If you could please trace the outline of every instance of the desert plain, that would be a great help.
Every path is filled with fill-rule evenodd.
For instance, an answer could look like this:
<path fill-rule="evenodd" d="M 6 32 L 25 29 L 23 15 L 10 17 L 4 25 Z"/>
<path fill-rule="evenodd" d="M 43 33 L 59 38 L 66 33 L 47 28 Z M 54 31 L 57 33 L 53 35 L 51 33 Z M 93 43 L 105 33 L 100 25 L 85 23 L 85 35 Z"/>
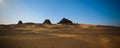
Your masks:
<path fill-rule="evenodd" d="M 0 48 L 120 48 L 120 27 L 110 26 L 106 26 L 94 25 L 84 24 L 70 25 L 54 24 L 50 25 L 34 24 L 23 24 L 19 25 L 17 24 L 15 25 L 0 25 Z"/>

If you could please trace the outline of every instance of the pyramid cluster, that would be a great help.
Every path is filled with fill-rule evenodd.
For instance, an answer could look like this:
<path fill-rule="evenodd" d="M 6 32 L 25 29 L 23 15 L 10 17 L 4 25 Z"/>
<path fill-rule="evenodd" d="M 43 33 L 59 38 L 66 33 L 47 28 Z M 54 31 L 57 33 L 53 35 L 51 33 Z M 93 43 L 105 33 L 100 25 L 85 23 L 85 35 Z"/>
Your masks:
<path fill-rule="evenodd" d="M 58 24 L 73 24 L 73 22 L 71 20 L 64 18 L 57 23 Z M 47 24 L 51 25 L 52 24 L 50 20 L 48 19 L 46 19 L 43 23 L 43 24 Z M 18 24 L 23 24 L 22 21 L 19 21 Z"/>

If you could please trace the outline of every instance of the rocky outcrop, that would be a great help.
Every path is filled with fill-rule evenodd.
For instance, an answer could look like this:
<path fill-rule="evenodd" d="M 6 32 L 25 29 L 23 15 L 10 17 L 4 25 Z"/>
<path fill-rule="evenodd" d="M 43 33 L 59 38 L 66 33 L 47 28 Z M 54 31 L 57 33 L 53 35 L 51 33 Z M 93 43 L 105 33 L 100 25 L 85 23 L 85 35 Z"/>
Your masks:
<path fill-rule="evenodd" d="M 59 22 L 57 23 L 60 24 L 73 24 L 73 22 L 71 20 L 64 18 Z"/>

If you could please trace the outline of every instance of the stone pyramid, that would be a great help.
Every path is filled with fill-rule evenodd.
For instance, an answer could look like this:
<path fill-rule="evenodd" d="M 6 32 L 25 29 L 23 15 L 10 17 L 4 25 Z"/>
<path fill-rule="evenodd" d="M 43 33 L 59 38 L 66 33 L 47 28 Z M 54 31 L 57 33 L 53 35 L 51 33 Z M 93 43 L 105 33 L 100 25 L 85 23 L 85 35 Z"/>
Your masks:
<path fill-rule="evenodd" d="M 52 24 L 50 20 L 48 19 L 47 19 L 42 23 L 45 24 Z"/>
<path fill-rule="evenodd" d="M 21 21 L 19 21 L 18 24 L 23 24 L 23 22 Z"/>
<path fill-rule="evenodd" d="M 60 24 L 73 24 L 73 22 L 71 20 L 64 18 L 59 22 L 57 23 Z"/>

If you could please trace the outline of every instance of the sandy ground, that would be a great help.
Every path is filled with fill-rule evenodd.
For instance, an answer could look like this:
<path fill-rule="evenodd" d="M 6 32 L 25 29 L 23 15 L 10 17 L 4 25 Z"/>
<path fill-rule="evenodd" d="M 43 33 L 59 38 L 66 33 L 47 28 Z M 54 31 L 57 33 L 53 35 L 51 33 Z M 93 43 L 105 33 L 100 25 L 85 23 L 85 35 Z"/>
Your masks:
<path fill-rule="evenodd" d="M 0 48 L 120 48 L 119 43 L 120 45 L 120 36 L 108 35 L 98 35 L 86 34 L 80 35 L 82 34 L 78 35 L 80 34 L 74 34 L 58 33 L 54 33 L 43 32 L 39 33 L 22 33 L 11 35 L 6 35 L 0 36 Z"/>
<path fill-rule="evenodd" d="M 21 26 L 17 25 L 18 26 L 14 25 L 16 26 L 0 26 L 0 48 L 120 48 L 120 30 L 119 30 L 120 28 L 114 29 L 113 28 L 109 28 L 105 30 L 104 29 L 103 27 L 101 28 L 96 27 L 88 28 L 88 26 L 83 28 L 82 28 L 78 26 L 64 26 L 58 25 L 54 26 L 56 25 L 51 26 L 53 25 L 48 26 L 38 25 L 19 25 Z M 99 30 L 99 29 L 103 29 L 103 30 Z M 86 29 L 87 28 L 89 29 Z"/>

